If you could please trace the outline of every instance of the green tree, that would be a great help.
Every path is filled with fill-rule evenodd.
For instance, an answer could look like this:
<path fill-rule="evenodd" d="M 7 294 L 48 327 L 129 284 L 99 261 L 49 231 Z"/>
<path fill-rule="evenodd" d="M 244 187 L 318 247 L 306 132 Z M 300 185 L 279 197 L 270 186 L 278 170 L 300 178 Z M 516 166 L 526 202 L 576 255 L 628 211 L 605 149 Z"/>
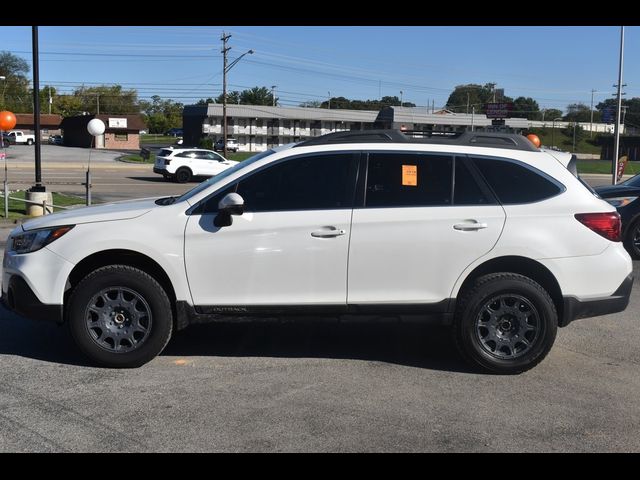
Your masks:
<path fill-rule="evenodd" d="M 4 76 L 5 80 L 0 80 L 0 109 L 13 111 L 15 113 L 23 113 L 32 111 L 32 100 L 29 96 L 29 81 L 27 77 L 30 70 L 29 65 L 26 60 L 3 50 L 0 54 L 0 76 Z"/>
<path fill-rule="evenodd" d="M 530 120 L 535 120 L 540 119 L 540 112 L 538 103 L 534 99 L 530 97 L 524 97 L 520 96 L 515 99 L 513 103 L 514 103 L 512 114 L 513 117 L 524 117 Z"/>
<path fill-rule="evenodd" d="M 151 102 L 145 101 L 140 101 L 140 107 L 146 124 L 150 133 L 162 133 L 171 128 L 178 128 L 182 127 L 182 112 L 184 107 L 182 103 L 176 102 L 172 100 L 164 100 L 158 95 L 151 96 Z"/>
<path fill-rule="evenodd" d="M 582 103 L 574 103 L 567 106 L 567 113 L 564 117 L 564 120 L 569 121 L 585 122 L 589 122 L 591 117 L 591 112 L 590 107 Z"/>
<path fill-rule="evenodd" d="M 495 90 L 495 83 L 488 83 L 484 85 L 474 84 L 466 84 L 456 86 L 448 99 L 446 105 L 447 109 L 457 113 L 471 113 L 474 106 L 476 113 L 486 113 L 486 104 L 493 101 Z M 501 102 L 508 102 L 512 101 L 511 97 L 503 96 L 496 96 L 496 101 Z"/>
<path fill-rule="evenodd" d="M 562 111 L 558 109 L 545 109 L 540 112 L 540 116 L 539 120 L 543 120 L 551 122 L 556 118 L 561 118 L 563 115 Z"/>
<path fill-rule="evenodd" d="M 255 87 L 243 91 L 240 96 L 240 103 L 247 105 L 277 105 L 278 101 L 278 98 L 275 98 L 275 103 L 272 92 L 266 87 Z"/>
<path fill-rule="evenodd" d="M 238 91 L 230 91 L 232 92 L 227 92 L 227 104 L 239 104 L 240 102 L 240 97 L 241 93 Z M 223 96 L 221 93 L 216 99 L 216 103 L 222 104 L 224 103 Z"/>
<path fill-rule="evenodd" d="M 209 97 L 205 100 L 206 99 L 201 99 L 196 102 L 196 105 L 207 106 L 205 105 L 211 104 L 216 102 L 210 97 Z"/>
<path fill-rule="evenodd" d="M 97 113 L 99 108 L 99 113 L 108 114 L 133 114 L 140 113 L 140 107 L 136 90 L 125 90 L 119 85 L 108 86 L 103 84 L 102 86 L 86 87 L 80 87 L 74 91 L 74 95 L 81 98 L 84 110 L 92 114 Z"/>

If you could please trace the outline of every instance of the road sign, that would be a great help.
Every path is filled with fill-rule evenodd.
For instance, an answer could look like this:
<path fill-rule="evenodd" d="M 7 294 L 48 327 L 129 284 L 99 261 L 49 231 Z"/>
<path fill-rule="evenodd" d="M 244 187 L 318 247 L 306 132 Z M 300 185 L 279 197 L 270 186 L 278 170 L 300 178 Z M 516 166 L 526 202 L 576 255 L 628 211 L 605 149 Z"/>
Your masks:
<path fill-rule="evenodd" d="M 486 103 L 486 114 L 487 118 L 502 119 L 506 118 L 510 118 L 513 107 L 513 103 L 509 102 L 505 102 L 501 103 Z"/>
<path fill-rule="evenodd" d="M 602 110 L 602 121 L 607 124 L 613 123 L 613 119 L 615 111 L 612 107 L 607 107 Z"/>

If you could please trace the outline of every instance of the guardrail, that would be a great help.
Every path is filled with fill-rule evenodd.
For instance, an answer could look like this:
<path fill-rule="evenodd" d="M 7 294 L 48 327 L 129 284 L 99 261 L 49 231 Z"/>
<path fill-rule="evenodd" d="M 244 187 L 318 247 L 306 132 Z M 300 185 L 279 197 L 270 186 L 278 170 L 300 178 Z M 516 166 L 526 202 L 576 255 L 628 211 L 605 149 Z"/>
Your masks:
<path fill-rule="evenodd" d="M 29 204 L 37 205 L 42 206 L 43 215 L 47 215 L 49 213 L 48 210 L 49 206 L 52 209 L 50 213 L 54 213 L 54 209 L 58 208 L 64 210 L 72 208 L 68 206 L 64 206 L 56 205 L 52 203 L 47 203 L 46 199 L 42 201 L 42 202 L 24 199 L 23 198 L 13 197 L 9 196 L 5 191 L 4 200 L 4 217 L 8 219 L 8 206 L 9 200 L 20 201 Z"/>

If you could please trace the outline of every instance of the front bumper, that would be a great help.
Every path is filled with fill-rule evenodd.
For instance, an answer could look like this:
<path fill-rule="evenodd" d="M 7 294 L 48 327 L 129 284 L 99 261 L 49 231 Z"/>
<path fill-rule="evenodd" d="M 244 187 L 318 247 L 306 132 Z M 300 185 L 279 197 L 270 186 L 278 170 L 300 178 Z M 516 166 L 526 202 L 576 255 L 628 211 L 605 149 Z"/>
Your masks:
<path fill-rule="evenodd" d="M 611 296 L 602 298 L 586 300 L 582 301 L 572 296 L 567 296 L 563 297 L 563 304 L 564 308 L 562 317 L 559 324 L 562 328 L 567 325 L 573 320 L 598 316 L 620 312 L 626 309 L 628 305 L 634 279 L 632 274 L 629 274 L 619 287 Z"/>
<path fill-rule="evenodd" d="M 18 314 L 25 317 L 36 320 L 40 320 L 53 321 L 59 324 L 63 323 L 63 305 L 53 305 L 43 304 L 23 279 L 17 275 L 12 275 L 9 279 L 7 288 L 3 290 L 1 301 L 4 306 Z"/>

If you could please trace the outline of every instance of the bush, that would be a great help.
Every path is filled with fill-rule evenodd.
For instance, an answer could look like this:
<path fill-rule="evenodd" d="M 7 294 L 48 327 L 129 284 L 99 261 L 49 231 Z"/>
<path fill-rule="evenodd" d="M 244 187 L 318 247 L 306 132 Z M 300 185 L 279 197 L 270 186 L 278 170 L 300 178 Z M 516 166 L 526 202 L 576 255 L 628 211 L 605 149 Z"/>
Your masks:
<path fill-rule="evenodd" d="M 213 150 L 214 143 L 213 138 L 209 137 L 207 137 L 200 139 L 199 146 L 199 147 L 204 149 Z"/>

